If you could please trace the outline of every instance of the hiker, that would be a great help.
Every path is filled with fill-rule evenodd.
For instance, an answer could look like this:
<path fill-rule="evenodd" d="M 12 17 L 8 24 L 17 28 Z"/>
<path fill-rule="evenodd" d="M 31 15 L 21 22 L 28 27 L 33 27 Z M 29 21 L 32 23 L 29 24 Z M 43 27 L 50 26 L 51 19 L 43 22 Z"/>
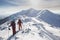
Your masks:
<path fill-rule="evenodd" d="M 22 21 L 19 19 L 17 23 L 19 27 L 19 30 L 22 29 Z"/>
<path fill-rule="evenodd" d="M 13 35 L 17 34 L 16 33 L 16 26 L 15 21 L 11 21 L 11 24 L 10 25 L 12 28 Z"/>

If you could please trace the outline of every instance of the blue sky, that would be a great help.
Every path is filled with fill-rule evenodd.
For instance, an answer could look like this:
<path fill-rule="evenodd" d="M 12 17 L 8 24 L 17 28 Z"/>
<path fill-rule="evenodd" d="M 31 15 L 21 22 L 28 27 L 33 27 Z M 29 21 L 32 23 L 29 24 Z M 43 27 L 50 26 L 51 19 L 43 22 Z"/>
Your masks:
<path fill-rule="evenodd" d="M 27 5 L 28 4 L 28 0 L 0 0 L 0 6 L 20 6 Z"/>

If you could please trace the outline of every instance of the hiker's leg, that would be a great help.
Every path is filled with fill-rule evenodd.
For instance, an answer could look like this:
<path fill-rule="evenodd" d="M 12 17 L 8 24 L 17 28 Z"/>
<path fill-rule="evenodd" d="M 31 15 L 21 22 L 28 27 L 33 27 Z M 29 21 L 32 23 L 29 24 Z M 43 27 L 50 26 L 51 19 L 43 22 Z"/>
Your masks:
<path fill-rule="evenodd" d="M 12 26 L 12 32 L 14 36 L 14 28 Z"/>
<path fill-rule="evenodd" d="M 13 35 L 15 35 L 16 34 L 16 30 L 14 26 L 13 31 Z"/>
<path fill-rule="evenodd" d="M 19 31 L 20 29 L 20 24 L 19 26 Z"/>
<path fill-rule="evenodd" d="M 13 31 L 13 36 L 15 33 L 13 29 Z"/>
<path fill-rule="evenodd" d="M 22 26 L 21 24 L 21 28 L 22 30 Z"/>

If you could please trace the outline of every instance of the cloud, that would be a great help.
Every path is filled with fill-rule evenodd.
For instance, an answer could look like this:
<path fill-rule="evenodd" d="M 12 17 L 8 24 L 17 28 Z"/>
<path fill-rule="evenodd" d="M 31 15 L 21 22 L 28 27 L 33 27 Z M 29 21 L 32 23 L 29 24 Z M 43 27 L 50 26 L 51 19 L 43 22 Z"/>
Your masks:
<path fill-rule="evenodd" d="M 0 6 L 4 6 L 11 5 L 9 6 L 13 5 L 15 5 L 6 1 L 8 0 L 0 0 Z"/>
<path fill-rule="evenodd" d="M 9 6 L 21 6 L 19 7 L 24 6 L 32 7 L 35 8 L 33 7 L 40 8 L 53 8 L 58 9 L 56 8 L 60 9 L 60 0 L 0 0 L 0 6 L 4 6 L 2 7 Z"/>
<path fill-rule="evenodd" d="M 39 0 L 39 6 L 46 7 L 58 7 L 59 6 L 60 8 L 60 3 L 59 5 L 60 1 L 60 0 Z"/>
<path fill-rule="evenodd" d="M 28 5 L 28 3 L 29 5 L 28 0 L 0 0 L 0 6 L 19 6 Z"/>

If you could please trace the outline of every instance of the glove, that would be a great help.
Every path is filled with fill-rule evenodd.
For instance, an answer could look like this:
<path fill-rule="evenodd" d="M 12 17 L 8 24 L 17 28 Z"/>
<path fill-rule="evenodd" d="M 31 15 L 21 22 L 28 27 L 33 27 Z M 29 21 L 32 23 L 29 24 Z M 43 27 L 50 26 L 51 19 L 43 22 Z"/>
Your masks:
<path fill-rule="evenodd" d="M 10 28 L 7 29 L 10 30 Z"/>

